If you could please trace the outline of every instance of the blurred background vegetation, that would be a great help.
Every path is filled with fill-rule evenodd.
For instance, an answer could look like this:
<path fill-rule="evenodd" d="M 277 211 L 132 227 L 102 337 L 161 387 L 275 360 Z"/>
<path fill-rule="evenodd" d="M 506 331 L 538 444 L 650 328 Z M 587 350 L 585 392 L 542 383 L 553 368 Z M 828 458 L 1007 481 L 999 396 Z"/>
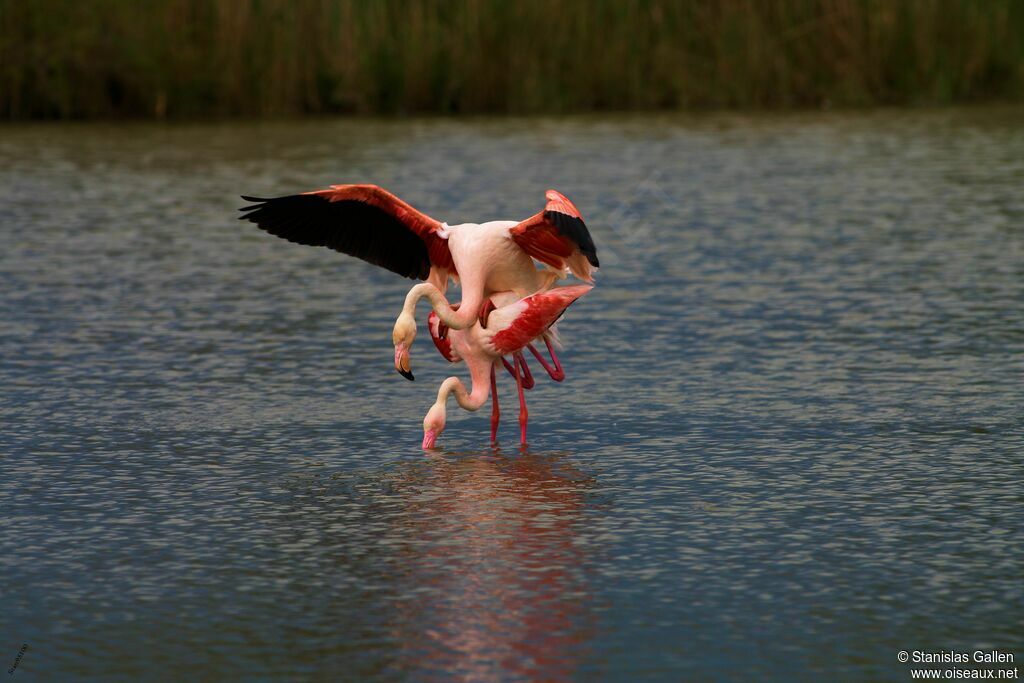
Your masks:
<path fill-rule="evenodd" d="M 130 117 L 282 116 L 335 113 L 512 113 L 642 109 L 823 107 L 1024 100 L 1024 0 L 268 0 L 0 0 L 0 117 L 8 119 Z"/>

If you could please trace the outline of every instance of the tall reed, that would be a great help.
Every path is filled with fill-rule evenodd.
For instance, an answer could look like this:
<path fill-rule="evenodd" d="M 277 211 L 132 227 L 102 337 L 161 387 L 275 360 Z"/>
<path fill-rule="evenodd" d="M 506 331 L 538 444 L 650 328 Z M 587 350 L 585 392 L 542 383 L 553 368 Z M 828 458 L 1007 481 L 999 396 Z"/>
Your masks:
<path fill-rule="evenodd" d="M 528 112 L 715 107 L 812 107 L 1024 99 L 1024 0 L 215 0 L 0 0 L 0 117 L 11 119 L 113 117 L 274 116 L 323 113 Z"/>

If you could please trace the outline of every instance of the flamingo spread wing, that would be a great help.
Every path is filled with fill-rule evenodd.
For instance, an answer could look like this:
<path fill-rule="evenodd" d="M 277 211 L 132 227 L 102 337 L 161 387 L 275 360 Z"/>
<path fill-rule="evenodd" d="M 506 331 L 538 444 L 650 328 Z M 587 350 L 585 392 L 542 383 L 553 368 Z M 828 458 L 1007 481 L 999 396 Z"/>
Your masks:
<path fill-rule="evenodd" d="M 334 185 L 327 189 L 268 199 L 242 196 L 255 204 L 239 209 L 244 212 L 240 219 L 250 221 L 269 233 L 300 244 L 327 247 L 358 258 L 411 279 L 427 280 L 433 267 L 455 274 L 455 269 L 446 239 L 439 234 L 442 223 L 426 215 L 382 188 L 368 184 Z"/>
<path fill-rule="evenodd" d="M 513 240 L 532 257 L 559 270 L 568 269 L 576 276 L 589 282 L 593 282 L 591 270 L 600 266 L 595 245 L 578 210 L 570 200 L 556 190 L 550 189 L 545 193 L 547 202 L 544 210 L 510 229 L 510 233 Z"/>

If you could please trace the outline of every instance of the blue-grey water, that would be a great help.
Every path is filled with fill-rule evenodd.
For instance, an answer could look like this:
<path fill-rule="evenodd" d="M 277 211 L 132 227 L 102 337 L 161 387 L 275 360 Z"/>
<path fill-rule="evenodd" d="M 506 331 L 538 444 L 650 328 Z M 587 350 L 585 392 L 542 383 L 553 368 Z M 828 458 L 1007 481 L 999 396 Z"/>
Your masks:
<path fill-rule="evenodd" d="M 337 121 L 160 125 L 41 125 L 0 127 L 0 503 L 2 507 L 0 659 L 6 670 L 29 645 L 11 680 L 325 680 L 446 681 L 911 680 L 899 650 L 1024 652 L 1024 111 L 1018 108 L 927 112 L 498 120 Z M 505 414 L 498 448 L 488 445 L 489 410 L 469 415 L 453 405 L 436 454 L 419 451 L 422 418 L 451 367 L 434 351 L 422 324 L 413 356 L 415 384 L 394 373 L 390 330 L 410 281 L 334 252 L 287 243 L 235 219 L 239 193 L 271 197 L 340 182 L 377 182 L 447 223 L 531 216 L 552 186 L 572 197 L 587 219 L 602 262 L 597 285 L 561 322 L 568 379 L 560 386 L 541 377 L 530 396 L 530 445 L 518 447 L 514 384 L 499 380 Z"/>

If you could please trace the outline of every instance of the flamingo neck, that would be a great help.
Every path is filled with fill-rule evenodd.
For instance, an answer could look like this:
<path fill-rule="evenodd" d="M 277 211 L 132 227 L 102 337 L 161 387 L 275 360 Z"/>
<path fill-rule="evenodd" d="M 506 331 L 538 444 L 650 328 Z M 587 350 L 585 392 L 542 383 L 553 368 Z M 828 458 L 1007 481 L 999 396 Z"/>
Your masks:
<path fill-rule="evenodd" d="M 407 294 L 403 308 L 403 313 L 414 317 L 415 308 L 419 300 L 424 297 L 428 298 L 433 309 L 438 315 L 442 322 L 452 329 L 465 329 L 473 325 L 477 320 L 482 303 L 482 296 L 478 293 L 462 291 L 466 296 L 460 304 L 458 310 L 452 308 L 441 291 L 431 283 L 422 283 L 413 287 Z"/>
<path fill-rule="evenodd" d="M 465 384 L 457 377 L 449 377 L 442 384 L 438 393 L 438 402 L 443 405 L 447 403 L 448 396 L 454 393 L 457 403 L 464 409 L 470 411 L 476 411 L 488 400 L 490 389 L 490 371 L 491 363 L 486 361 L 477 361 L 473 359 L 467 359 L 467 364 L 471 372 L 472 384 L 472 391 L 467 391 Z"/>

